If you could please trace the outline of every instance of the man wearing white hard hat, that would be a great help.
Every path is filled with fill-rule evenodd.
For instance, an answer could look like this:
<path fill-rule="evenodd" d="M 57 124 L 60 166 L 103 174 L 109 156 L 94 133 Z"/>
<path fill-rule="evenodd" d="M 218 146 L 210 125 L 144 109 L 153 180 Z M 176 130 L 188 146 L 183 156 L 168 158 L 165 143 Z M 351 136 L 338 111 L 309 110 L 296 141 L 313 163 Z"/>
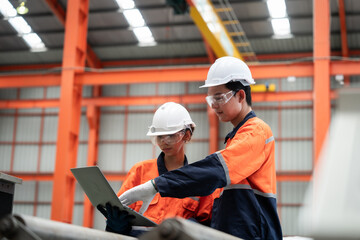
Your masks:
<path fill-rule="evenodd" d="M 208 156 L 204 159 L 184 167 L 171 171 L 135 188 L 131 189 L 120 196 L 121 203 L 130 204 L 137 201 L 150 201 L 158 191 L 162 197 L 176 197 L 180 198 L 195 195 L 204 196 L 213 193 L 216 189 L 220 189 L 218 196 L 214 203 L 211 227 L 244 239 L 282 239 L 282 231 L 277 212 L 276 199 L 275 141 L 270 127 L 263 121 L 257 117 L 251 107 L 251 85 L 255 83 L 247 65 L 239 59 L 232 57 L 221 57 L 210 68 L 205 83 L 202 87 L 208 88 L 208 95 L 205 100 L 215 112 L 220 120 L 224 122 L 231 122 L 234 128 L 225 138 L 226 148 Z"/>
<path fill-rule="evenodd" d="M 152 143 L 160 148 L 161 152 L 157 158 L 143 161 L 136 163 L 129 171 L 118 193 L 118 197 L 124 192 L 159 176 L 169 171 L 188 165 L 188 161 L 185 152 L 185 144 L 190 141 L 196 126 L 187 110 L 182 105 L 172 102 L 167 102 L 159 107 L 155 113 L 147 134 L 151 139 Z M 190 218 L 204 225 L 210 225 L 212 207 L 214 199 L 213 195 L 202 197 L 198 197 L 192 196 L 181 199 L 175 198 L 162 198 L 159 193 L 148 203 L 137 202 L 129 206 L 153 221 L 159 224 L 165 219 L 177 216 L 187 219 Z M 138 230 L 132 230 L 131 221 L 131 216 L 126 212 L 107 204 L 107 206 L 99 206 L 98 208 L 107 219 L 106 230 L 126 235 L 136 236 L 142 232 Z"/>

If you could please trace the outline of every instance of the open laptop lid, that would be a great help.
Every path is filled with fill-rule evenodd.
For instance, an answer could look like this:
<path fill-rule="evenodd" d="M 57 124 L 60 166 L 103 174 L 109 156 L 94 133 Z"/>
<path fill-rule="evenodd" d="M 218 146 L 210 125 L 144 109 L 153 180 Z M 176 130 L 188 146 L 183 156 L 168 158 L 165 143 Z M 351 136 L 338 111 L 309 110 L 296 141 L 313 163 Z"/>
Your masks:
<path fill-rule="evenodd" d="M 132 209 L 126 206 L 122 205 L 120 201 L 112 188 L 101 171 L 98 166 L 92 166 L 88 167 L 72 168 L 71 171 L 77 180 L 88 197 L 93 206 L 95 207 L 100 204 L 103 206 L 108 202 L 113 206 L 117 206 L 121 210 L 125 210 L 131 215 L 136 216 L 132 223 L 135 226 L 146 226 L 148 227 L 157 226 L 157 224 L 149 219 L 140 214 Z"/>

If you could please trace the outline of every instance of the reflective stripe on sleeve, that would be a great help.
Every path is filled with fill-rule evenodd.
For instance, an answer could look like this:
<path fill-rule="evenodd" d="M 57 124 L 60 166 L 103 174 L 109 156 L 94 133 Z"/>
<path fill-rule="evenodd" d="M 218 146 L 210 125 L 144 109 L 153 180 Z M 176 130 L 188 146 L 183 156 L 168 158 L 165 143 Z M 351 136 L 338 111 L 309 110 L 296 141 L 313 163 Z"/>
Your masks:
<path fill-rule="evenodd" d="M 276 194 L 270 193 L 265 193 L 255 189 L 252 189 L 250 185 L 242 184 L 234 184 L 224 187 L 224 192 L 225 190 L 236 189 L 244 189 L 253 190 L 254 194 L 261 195 L 259 196 L 267 197 L 276 198 Z"/>
<path fill-rule="evenodd" d="M 220 162 L 221 163 L 225 173 L 226 178 L 226 182 L 227 184 L 225 185 L 229 185 L 231 183 L 229 173 L 229 171 L 224 159 L 220 152 L 216 152 L 215 154 L 216 154 Z"/>
<path fill-rule="evenodd" d="M 272 141 L 274 141 L 274 137 L 272 135 L 270 138 L 266 139 L 265 144 L 267 144 L 271 142 Z"/>
<path fill-rule="evenodd" d="M 199 197 L 188 197 L 195 201 L 199 202 Z"/>

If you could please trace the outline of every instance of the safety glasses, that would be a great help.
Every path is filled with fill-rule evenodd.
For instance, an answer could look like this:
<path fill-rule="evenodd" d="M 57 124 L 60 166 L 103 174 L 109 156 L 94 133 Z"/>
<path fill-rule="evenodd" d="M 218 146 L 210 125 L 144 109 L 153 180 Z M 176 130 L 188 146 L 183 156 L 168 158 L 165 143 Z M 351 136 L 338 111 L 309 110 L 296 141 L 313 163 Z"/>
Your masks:
<path fill-rule="evenodd" d="M 159 145 L 162 143 L 164 143 L 168 145 L 172 145 L 177 143 L 181 141 L 181 140 L 185 134 L 185 130 L 182 130 L 173 134 L 167 135 L 153 136 L 152 135 L 151 140 L 154 145 Z"/>
<path fill-rule="evenodd" d="M 236 93 L 236 92 L 232 90 L 226 93 L 218 94 L 212 96 L 208 96 L 207 95 L 206 100 L 210 107 L 213 107 L 211 106 L 216 105 L 221 106 L 227 103 Z"/>

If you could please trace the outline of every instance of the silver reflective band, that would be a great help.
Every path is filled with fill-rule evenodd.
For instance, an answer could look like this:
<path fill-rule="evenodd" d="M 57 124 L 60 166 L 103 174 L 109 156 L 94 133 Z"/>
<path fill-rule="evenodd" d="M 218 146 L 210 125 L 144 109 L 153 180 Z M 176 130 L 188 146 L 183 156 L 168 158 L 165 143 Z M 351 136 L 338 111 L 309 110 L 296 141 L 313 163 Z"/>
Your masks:
<path fill-rule="evenodd" d="M 230 91 L 226 93 L 218 94 L 212 96 L 208 96 L 207 95 L 206 100 L 210 107 L 211 107 L 216 104 L 220 106 L 225 104 L 235 95 L 233 90 Z"/>

